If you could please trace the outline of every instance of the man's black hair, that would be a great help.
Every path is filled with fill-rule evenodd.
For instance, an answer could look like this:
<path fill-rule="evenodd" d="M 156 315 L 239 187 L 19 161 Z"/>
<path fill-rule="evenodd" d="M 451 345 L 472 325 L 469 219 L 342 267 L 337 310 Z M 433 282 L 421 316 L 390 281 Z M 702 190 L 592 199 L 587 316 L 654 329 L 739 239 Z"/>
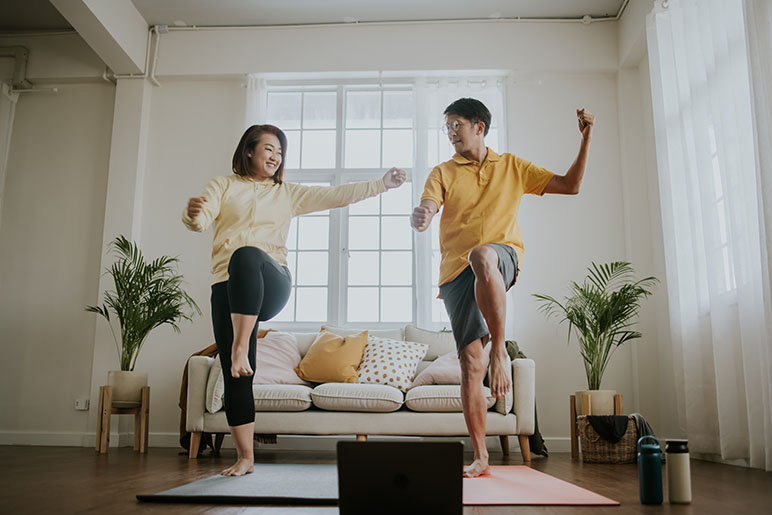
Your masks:
<path fill-rule="evenodd" d="M 473 124 L 480 122 L 485 123 L 484 132 L 484 136 L 487 136 L 491 122 L 491 113 L 483 103 L 478 100 L 471 98 L 461 98 L 450 104 L 445 110 L 443 114 L 448 115 L 450 114 L 460 116 L 468 120 Z"/>

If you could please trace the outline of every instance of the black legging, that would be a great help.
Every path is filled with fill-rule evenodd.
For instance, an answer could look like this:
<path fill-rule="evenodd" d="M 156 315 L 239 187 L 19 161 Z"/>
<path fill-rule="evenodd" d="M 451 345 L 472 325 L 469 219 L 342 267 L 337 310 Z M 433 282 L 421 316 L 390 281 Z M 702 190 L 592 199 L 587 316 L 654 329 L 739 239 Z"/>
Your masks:
<path fill-rule="evenodd" d="M 252 386 L 253 376 L 243 376 L 237 379 L 231 376 L 231 352 L 233 340 L 233 330 L 231 314 L 258 315 L 258 321 L 269 320 L 279 313 L 285 305 L 289 297 L 291 288 L 291 276 L 288 268 L 280 265 L 265 252 L 255 247 L 241 247 L 232 254 L 228 268 L 229 280 L 212 285 L 211 299 L 213 327 L 224 379 L 225 410 L 229 426 L 237 426 L 255 421 L 255 413 Z M 256 372 L 256 339 L 258 327 L 257 321 L 249 339 L 248 359 L 252 370 Z"/>

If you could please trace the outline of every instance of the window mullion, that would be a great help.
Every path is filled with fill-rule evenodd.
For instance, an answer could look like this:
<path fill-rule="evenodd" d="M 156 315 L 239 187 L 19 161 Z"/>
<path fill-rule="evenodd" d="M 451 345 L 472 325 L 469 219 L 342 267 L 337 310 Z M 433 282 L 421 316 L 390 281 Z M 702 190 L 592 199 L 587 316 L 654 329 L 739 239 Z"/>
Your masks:
<path fill-rule="evenodd" d="M 348 208 L 331 210 L 330 228 L 330 277 L 329 286 L 330 322 L 339 327 L 344 322 L 347 306 L 346 283 L 348 262 L 346 250 L 347 244 L 347 230 Z M 344 113 L 344 93 L 343 86 L 339 84 L 337 88 L 336 121 L 336 165 L 331 182 L 334 186 L 344 183 L 341 171 L 343 167 L 343 151 L 344 139 L 343 135 Z"/>

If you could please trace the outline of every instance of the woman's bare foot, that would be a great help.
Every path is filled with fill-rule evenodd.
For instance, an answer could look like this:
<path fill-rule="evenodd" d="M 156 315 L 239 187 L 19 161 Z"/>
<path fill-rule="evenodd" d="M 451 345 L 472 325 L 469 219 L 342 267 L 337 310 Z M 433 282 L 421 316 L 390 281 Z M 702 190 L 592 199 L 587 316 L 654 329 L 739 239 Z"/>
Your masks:
<path fill-rule="evenodd" d="M 221 472 L 221 475 L 226 476 L 240 476 L 254 472 L 254 460 L 246 458 L 238 458 L 236 463 Z"/>
<path fill-rule="evenodd" d="M 492 348 L 490 358 L 490 384 L 491 394 L 495 397 L 501 397 L 506 395 L 510 390 L 512 386 L 511 371 L 511 363 L 506 350 L 502 348 L 498 353 Z"/>
<path fill-rule="evenodd" d="M 232 377 L 237 378 L 244 376 L 253 376 L 253 371 L 248 360 L 246 351 L 240 352 L 236 350 L 234 344 L 234 350 L 232 351 L 231 362 L 232 363 L 231 372 Z"/>
<path fill-rule="evenodd" d="M 490 468 L 487 459 L 477 458 L 473 462 L 469 467 L 464 470 L 464 477 L 469 478 L 484 476 L 490 475 Z"/>

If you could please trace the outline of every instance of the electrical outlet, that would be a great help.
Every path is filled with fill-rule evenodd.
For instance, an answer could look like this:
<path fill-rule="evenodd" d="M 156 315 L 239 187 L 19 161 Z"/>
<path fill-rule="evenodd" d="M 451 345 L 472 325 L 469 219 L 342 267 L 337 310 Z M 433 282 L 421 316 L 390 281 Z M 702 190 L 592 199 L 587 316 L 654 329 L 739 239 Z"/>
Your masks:
<path fill-rule="evenodd" d="M 85 398 L 80 398 L 75 400 L 75 408 L 76 410 L 87 411 L 89 408 L 89 399 Z"/>

